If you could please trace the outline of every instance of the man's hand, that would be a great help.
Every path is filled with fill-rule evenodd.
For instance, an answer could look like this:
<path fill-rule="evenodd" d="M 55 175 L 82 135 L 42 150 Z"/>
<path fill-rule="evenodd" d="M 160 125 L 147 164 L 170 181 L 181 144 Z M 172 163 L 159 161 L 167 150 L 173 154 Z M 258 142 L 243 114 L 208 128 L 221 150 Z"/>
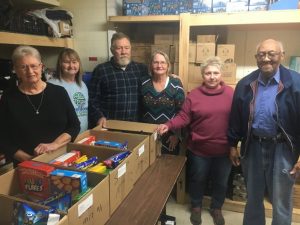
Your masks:
<path fill-rule="evenodd" d="M 295 179 L 300 170 L 300 161 L 298 161 L 294 166 L 292 170 L 290 172 L 291 175 L 294 176 Z"/>
<path fill-rule="evenodd" d="M 239 166 L 240 164 L 240 155 L 236 147 L 230 147 L 230 153 L 229 157 L 231 161 L 234 166 Z"/>
<path fill-rule="evenodd" d="M 105 117 L 102 117 L 98 120 L 97 125 L 101 127 L 101 128 L 105 128 L 106 126 L 106 121 L 107 121 Z"/>

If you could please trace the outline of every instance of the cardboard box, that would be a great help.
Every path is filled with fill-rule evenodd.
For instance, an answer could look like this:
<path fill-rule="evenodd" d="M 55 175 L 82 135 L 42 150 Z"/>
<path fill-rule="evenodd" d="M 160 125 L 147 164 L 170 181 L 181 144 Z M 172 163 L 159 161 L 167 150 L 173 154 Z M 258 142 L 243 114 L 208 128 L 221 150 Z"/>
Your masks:
<path fill-rule="evenodd" d="M 75 139 L 74 143 L 75 143 L 84 138 L 90 136 L 96 136 L 96 141 L 99 140 L 114 141 L 122 143 L 128 140 L 128 150 L 132 152 L 131 156 L 133 159 L 133 168 L 130 172 L 130 181 L 132 186 L 141 175 L 149 166 L 149 141 L 147 135 L 137 134 L 133 134 L 121 132 L 116 132 L 104 130 L 100 127 L 96 127 L 92 130 L 89 130 L 81 134 Z M 111 147 L 107 149 L 112 149 Z"/>
<path fill-rule="evenodd" d="M 132 54 L 131 54 L 133 61 L 134 61 L 147 64 L 148 66 L 151 56 L 151 45 L 145 44 L 132 44 Z"/>
<path fill-rule="evenodd" d="M 89 192 L 80 200 L 69 208 L 67 215 L 68 220 L 68 224 L 77 225 L 104 225 L 110 216 L 109 211 L 109 176 L 104 176 L 100 174 L 93 173 L 87 172 L 88 186 L 93 189 Z M 11 170 L 5 174 L 0 177 L 0 183 L 3 183 L 0 188 L 0 194 L 10 196 L 14 196 L 20 193 L 19 185 L 16 170 Z M 40 155 L 34 159 L 41 162 L 48 162 L 61 155 L 66 152 L 66 146 L 65 146 L 54 152 L 47 154 Z"/>
<path fill-rule="evenodd" d="M 156 45 L 158 44 L 154 45 L 151 45 L 151 55 L 156 51 L 158 51 L 156 50 L 162 51 L 168 55 L 169 57 L 170 53 L 170 46 L 172 45 L 164 44 Z"/>
<path fill-rule="evenodd" d="M 222 80 L 227 84 L 235 84 L 236 82 L 236 69 L 237 67 L 235 63 L 225 63 L 222 71 Z"/>
<path fill-rule="evenodd" d="M 179 62 L 179 44 L 173 44 L 175 45 L 171 45 L 170 48 L 169 58 L 171 63 L 178 62 Z"/>
<path fill-rule="evenodd" d="M 216 44 L 214 43 L 197 43 L 196 63 L 203 63 L 206 59 L 210 57 L 215 56 Z"/>
<path fill-rule="evenodd" d="M 203 80 L 201 72 L 201 68 L 200 64 L 190 63 L 189 62 L 188 73 L 188 82 L 193 82 L 202 83 Z"/>
<path fill-rule="evenodd" d="M 178 75 L 179 75 L 179 64 L 180 63 L 176 62 L 172 64 L 172 73 Z"/>
<path fill-rule="evenodd" d="M 197 43 L 215 43 L 216 41 L 216 35 L 197 35 Z"/>
<path fill-rule="evenodd" d="M 196 61 L 196 57 L 197 47 L 196 43 L 189 43 L 189 62 L 191 63 L 195 63 Z"/>
<path fill-rule="evenodd" d="M 10 196 L 0 194 L 0 203 L 1 201 L 0 207 L 1 215 L 0 220 L 0 224 L 3 225 L 7 225 L 12 224 L 12 220 L 14 215 L 13 213 L 14 207 L 15 202 L 24 202 L 30 206 L 33 210 L 41 210 L 50 208 L 30 202 L 17 198 Z M 68 220 L 67 216 L 63 216 L 57 225 L 68 225 Z"/>
<path fill-rule="evenodd" d="M 281 1 L 273 2 L 275 3 L 269 5 L 269 10 L 281 10 L 294 9 L 298 9 L 299 7 L 299 0 L 279 0 Z"/>
<path fill-rule="evenodd" d="M 45 200 L 51 196 L 50 180 L 50 176 L 51 172 L 56 169 L 53 166 L 46 164 L 38 162 L 30 161 L 26 161 L 19 163 L 17 169 L 19 180 L 20 189 L 21 193 L 23 193 L 30 196 Z"/>
<path fill-rule="evenodd" d="M 115 120 L 108 120 L 106 124 L 108 129 L 112 131 L 124 131 L 130 133 L 148 135 L 149 137 L 149 147 L 150 165 L 155 161 L 157 156 L 161 154 L 161 142 L 159 141 L 157 132 L 155 131 L 157 127 L 157 124 L 140 123 L 136 122 L 132 122 Z"/>
<path fill-rule="evenodd" d="M 173 45 L 174 43 L 174 35 L 172 34 L 155 34 L 154 37 L 154 44 L 157 45 Z"/>
<path fill-rule="evenodd" d="M 221 60 L 225 63 L 233 63 L 234 61 L 235 49 L 235 45 L 233 44 L 220 44 L 218 45 L 217 46 L 217 56 L 221 58 Z"/>
<path fill-rule="evenodd" d="M 71 37 L 73 33 L 72 32 L 72 27 L 68 21 L 59 21 L 58 23 L 59 31 L 61 35 L 61 37 Z"/>
<path fill-rule="evenodd" d="M 188 90 L 187 91 L 189 92 L 194 89 L 200 86 L 201 86 L 202 82 L 189 82 L 188 85 Z"/>

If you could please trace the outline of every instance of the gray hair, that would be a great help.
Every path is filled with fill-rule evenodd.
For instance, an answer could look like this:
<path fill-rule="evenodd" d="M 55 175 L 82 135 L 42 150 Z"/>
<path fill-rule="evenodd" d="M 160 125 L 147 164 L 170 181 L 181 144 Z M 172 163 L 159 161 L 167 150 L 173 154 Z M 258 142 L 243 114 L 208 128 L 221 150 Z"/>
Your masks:
<path fill-rule="evenodd" d="M 201 64 L 201 74 L 204 75 L 204 71 L 205 71 L 207 67 L 211 66 L 215 66 L 216 67 L 222 72 L 224 64 L 223 63 L 219 56 L 212 56 L 214 57 L 207 58 L 203 64 Z"/>
<path fill-rule="evenodd" d="M 284 53 L 284 49 L 283 44 L 282 42 L 274 39 L 266 39 L 262 41 L 256 46 L 256 51 L 257 53 L 259 49 L 263 42 L 271 40 L 275 42 L 278 46 L 281 52 Z"/>
<path fill-rule="evenodd" d="M 111 39 L 111 50 L 112 52 L 115 48 L 115 42 L 118 40 L 125 38 L 130 42 L 131 42 L 131 41 L 128 35 L 125 34 L 121 32 L 116 32 L 118 33 L 114 33 Z"/>
<path fill-rule="evenodd" d="M 20 46 L 19 46 L 14 50 L 11 58 L 14 65 L 16 64 L 19 59 L 21 59 L 26 56 L 31 56 L 41 61 L 41 56 L 39 52 L 36 48 L 30 46 L 22 45 Z"/>

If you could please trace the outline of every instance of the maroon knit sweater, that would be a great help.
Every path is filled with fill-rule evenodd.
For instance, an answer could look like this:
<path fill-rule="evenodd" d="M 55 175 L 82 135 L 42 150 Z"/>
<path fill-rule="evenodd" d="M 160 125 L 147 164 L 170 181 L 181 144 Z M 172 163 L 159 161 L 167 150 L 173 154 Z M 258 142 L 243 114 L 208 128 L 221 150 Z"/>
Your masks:
<path fill-rule="evenodd" d="M 186 98 L 181 110 L 176 117 L 166 123 L 170 130 L 175 130 L 180 128 L 187 127 L 189 133 L 187 142 L 188 148 L 191 151 L 196 155 L 209 157 L 212 156 L 221 156 L 229 154 L 229 147 L 227 139 L 227 130 L 233 94 L 233 90 L 232 88 L 221 83 L 221 89 L 208 89 L 203 85 L 191 91 Z"/>

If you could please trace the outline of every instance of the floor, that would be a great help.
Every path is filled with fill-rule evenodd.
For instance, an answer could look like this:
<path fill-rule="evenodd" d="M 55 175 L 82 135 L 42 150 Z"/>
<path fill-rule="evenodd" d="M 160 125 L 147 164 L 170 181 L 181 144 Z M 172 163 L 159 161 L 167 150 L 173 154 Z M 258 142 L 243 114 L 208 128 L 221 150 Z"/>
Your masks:
<path fill-rule="evenodd" d="M 168 215 L 176 217 L 176 225 L 191 225 L 189 218 L 190 216 L 189 205 L 187 204 L 177 204 L 174 198 L 170 198 L 167 204 L 167 215 Z M 223 215 L 225 219 L 225 223 L 228 225 L 242 225 L 243 215 L 244 214 L 230 211 L 223 211 Z M 204 210 L 202 214 L 202 225 L 214 225 L 213 221 L 210 215 L 207 210 Z M 271 220 L 270 218 L 266 218 L 266 225 L 271 225 Z M 292 223 L 292 225 L 300 225 L 300 223 Z"/>

